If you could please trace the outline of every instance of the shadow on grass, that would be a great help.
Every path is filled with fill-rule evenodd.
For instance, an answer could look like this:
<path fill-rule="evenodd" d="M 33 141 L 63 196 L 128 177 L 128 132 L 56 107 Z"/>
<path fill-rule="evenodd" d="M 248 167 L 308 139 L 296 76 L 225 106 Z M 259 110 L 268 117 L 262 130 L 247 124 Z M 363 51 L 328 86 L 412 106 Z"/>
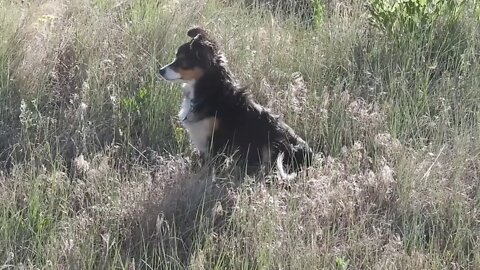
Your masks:
<path fill-rule="evenodd" d="M 243 184 L 248 177 L 239 169 L 223 168 L 212 170 L 219 167 L 210 165 L 199 168 L 196 173 L 185 172 L 170 176 L 164 176 L 162 171 L 157 171 L 153 177 L 154 181 L 159 183 L 147 193 L 138 215 L 127 221 L 130 236 L 126 238 L 122 248 L 127 260 L 133 257 L 141 269 L 146 268 L 162 269 L 166 267 L 175 269 L 188 267 L 193 253 L 205 244 L 205 238 L 214 233 L 222 233 L 228 222 L 228 217 L 232 212 L 238 187 Z"/>

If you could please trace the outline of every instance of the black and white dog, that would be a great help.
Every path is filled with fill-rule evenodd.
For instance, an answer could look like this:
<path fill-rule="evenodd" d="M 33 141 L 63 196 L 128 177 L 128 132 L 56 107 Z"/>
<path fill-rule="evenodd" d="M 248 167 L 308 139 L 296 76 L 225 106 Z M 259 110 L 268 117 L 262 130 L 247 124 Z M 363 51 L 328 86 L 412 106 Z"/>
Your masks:
<path fill-rule="evenodd" d="M 294 177 L 296 172 L 304 165 L 310 165 L 312 154 L 311 148 L 287 125 L 260 105 L 254 102 L 245 89 L 239 87 L 232 74 L 227 67 L 225 58 L 219 50 L 215 41 L 202 28 L 194 28 L 189 30 L 187 35 L 192 39 L 178 48 L 174 61 L 160 69 L 159 74 L 168 81 L 183 82 L 183 101 L 179 115 L 180 121 L 187 131 L 193 144 L 204 159 L 222 153 L 236 156 L 247 162 L 248 166 L 263 167 L 275 164 L 281 176 L 288 179 Z"/>

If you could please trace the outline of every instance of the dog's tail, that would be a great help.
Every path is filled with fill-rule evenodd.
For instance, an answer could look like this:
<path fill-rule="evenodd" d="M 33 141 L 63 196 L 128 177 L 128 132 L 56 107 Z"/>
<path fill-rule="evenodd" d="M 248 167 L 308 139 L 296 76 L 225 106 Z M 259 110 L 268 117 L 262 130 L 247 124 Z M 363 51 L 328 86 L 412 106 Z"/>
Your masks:
<path fill-rule="evenodd" d="M 285 152 L 280 152 L 277 157 L 276 164 L 277 170 L 282 180 L 290 181 L 296 178 L 297 174 L 296 172 L 300 170 L 302 166 L 310 166 L 313 154 L 312 150 L 308 146 L 298 146 L 293 148 L 293 153 L 287 152 L 287 156 L 285 156 Z M 287 165 L 287 168 L 284 166 Z"/>
<path fill-rule="evenodd" d="M 297 172 L 287 173 L 284 167 L 284 153 L 282 152 L 278 154 L 276 161 L 277 170 L 279 174 L 281 179 L 287 181 L 291 181 L 295 179 L 297 175 Z"/>

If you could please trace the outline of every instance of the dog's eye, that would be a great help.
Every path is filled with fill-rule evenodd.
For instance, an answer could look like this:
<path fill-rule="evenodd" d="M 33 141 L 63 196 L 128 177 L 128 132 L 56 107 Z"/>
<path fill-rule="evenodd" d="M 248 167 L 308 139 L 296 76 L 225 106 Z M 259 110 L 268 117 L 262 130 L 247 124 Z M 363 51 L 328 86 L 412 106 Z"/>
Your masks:
<path fill-rule="evenodd" d="M 181 68 L 183 67 L 185 62 L 184 58 L 179 58 L 177 57 L 174 62 L 174 65 L 177 67 Z"/>
<path fill-rule="evenodd" d="M 179 61 L 179 65 L 180 67 L 186 69 L 184 68 L 188 68 L 190 67 L 190 63 L 186 60 L 184 59 L 180 59 Z"/>

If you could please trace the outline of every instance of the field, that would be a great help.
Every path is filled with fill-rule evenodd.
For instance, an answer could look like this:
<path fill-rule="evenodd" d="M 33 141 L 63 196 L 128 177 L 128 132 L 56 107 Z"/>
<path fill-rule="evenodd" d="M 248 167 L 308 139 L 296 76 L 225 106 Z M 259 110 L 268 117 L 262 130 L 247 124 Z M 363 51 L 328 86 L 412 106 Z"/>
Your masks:
<path fill-rule="evenodd" d="M 439 0 L 435 1 L 408 0 L 390 6 L 386 0 L 349 0 L 303 1 L 304 6 L 293 1 L 165 0 L 53 0 L 27 1 L 0 0 L 0 269 L 398 269 L 480 269 L 480 6 L 474 1 Z M 245 176 L 241 169 L 224 162 L 213 174 L 197 165 L 198 159 L 176 117 L 181 100 L 180 86 L 156 79 L 158 68 L 171 61 L 178 46 L 187 40 L 186 31 L 193 25 L 202 25 L 217 39 L 239 81 L 247 87 L 257 101 L 283 117 L 316 151 L 313 166 L 301 172 L 288 189 L 276 180 L 275 172 L 265 180 Z"/>

